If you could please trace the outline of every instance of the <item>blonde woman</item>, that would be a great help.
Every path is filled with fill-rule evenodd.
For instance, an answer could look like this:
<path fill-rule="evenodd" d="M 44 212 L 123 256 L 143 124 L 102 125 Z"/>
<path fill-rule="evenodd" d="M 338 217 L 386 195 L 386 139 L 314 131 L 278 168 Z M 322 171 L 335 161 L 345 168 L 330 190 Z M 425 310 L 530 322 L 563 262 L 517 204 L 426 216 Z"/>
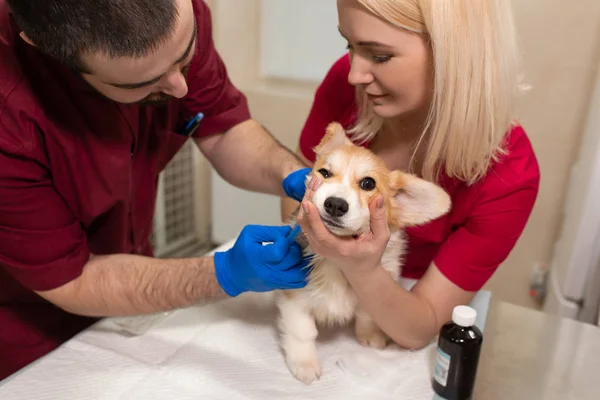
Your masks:
<path fill-rule="evenodd" d="M 404 347 L 419 348 L 428 344 L 451 315 L 454 306 L 469 303 L 511 251 L 526 225 L 537 196 L 540 176 L 536 157 L 524 130 L 513 118 L 513 100 L 518 88 L 516 39 L 509 0 L 460 0 L 451 3 L 446 0 L 338 0 L 339 32 L 347 40 L 349 52 L 334 64 L 317 91 L 312 108 L 299 140 L 298 154 L 311 166 L 315 156 L 312 149 L 320 140 L 331 121 L 343 123 L 353 141 L 366 146 L 383 158 L 389 168 L 406 170 L 438 183 L 451 195 L 453 206 L 448 214 L 423 226 L 408 229 L 409 246 L 403 269 L 407 285 L 397 286 L 380 265 L 381 255 L 389 237 L 385 213 L 372 202 L 372 234 L 359 239 L 342 239 L 332 236 L 324 226 L 314 205 L 305 196 L 299 221 L 314 251 L 337 261 L 357 294 L 362 307 L 394 342 Z M 299 203 L 284 198 L 281 212 L 287 216 Z"/>

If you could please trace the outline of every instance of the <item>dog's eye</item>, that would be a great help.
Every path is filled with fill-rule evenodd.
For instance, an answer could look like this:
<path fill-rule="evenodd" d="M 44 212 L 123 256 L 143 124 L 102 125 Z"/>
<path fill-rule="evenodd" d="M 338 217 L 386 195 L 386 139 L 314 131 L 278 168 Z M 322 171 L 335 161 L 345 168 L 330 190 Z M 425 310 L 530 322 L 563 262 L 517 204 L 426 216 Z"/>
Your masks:
<path fill-rule="evenodd" d="M 360 184 L 359 182 L 361 190 L 370 191 L 376 188 L 376 183 L 374 179 L 370 177 L 366 177 L 362 179 L 361 178 Z"/>
<path fill-rule="evenodd" d="M 331 173 L 327 170 L 322 168 L 317 171 L 326 179 L 330 177 L 331 177 Z"/>

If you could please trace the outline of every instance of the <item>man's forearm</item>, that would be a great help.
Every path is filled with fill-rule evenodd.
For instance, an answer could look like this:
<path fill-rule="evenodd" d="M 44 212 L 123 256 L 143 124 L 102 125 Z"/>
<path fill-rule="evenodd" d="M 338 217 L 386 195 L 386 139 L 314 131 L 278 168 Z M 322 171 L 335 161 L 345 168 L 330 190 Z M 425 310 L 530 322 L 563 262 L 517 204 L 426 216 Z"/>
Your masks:
<path fill-rule="evenodd" d="M 226 297 L 215 277 L 213 257 L 177 259 L 158 259 L 134 255 L 118 254 L 119 255 L 94 256 L 86 265 L 81 276 L 75 280 L 55 290 L 38 293 L 43 297 L 69 312 L 76 314 L 100 317 L 130 315 L 159 312 L 188 306 L 204 301 L 213 301 Z"/>
<path fill-rule="evenodd" d="M 226 133 L 217 137 L 197 140 L 199 147 L 209 159 L 220 176 L 231 184 L 244 189 L 282 196 L 286 196 L 281 183 L 289 173 L 307 166 L 293 152 L 283 146 L 258 123 L 252 119 L 236 126 Z"/>

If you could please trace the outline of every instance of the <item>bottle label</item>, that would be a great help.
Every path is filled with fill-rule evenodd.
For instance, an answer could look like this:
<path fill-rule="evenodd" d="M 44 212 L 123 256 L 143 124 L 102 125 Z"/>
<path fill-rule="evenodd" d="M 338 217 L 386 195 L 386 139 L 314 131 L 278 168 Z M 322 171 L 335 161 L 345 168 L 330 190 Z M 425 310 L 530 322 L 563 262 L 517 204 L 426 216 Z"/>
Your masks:
<path fill-rule="evenodd" d="M 447 384 L 448 373 L 450 365 L 450 355 L 449 355 L 438 347 L 437 352 L 433 374 L 434 379 L 441 385 L 445 387 Z"/>

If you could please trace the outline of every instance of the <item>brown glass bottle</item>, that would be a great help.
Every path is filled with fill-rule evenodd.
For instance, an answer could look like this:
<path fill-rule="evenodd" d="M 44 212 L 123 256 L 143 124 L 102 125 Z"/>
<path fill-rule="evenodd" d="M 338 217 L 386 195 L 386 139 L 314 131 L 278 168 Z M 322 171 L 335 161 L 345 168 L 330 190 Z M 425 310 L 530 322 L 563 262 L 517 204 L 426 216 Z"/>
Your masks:
<path fill-rule="evenodd" d="M 440 331 L 432 381 L 433 390 L 441 397 L 448 400 L 466 400 L 471 399 L 474 386 L 483 338 L 482 332 L 474 325 L 476 318 L 476 312 L 473 308 L 466 306 L 456 306 L 453 312 L 452 321 L 445 324 Z"/>

